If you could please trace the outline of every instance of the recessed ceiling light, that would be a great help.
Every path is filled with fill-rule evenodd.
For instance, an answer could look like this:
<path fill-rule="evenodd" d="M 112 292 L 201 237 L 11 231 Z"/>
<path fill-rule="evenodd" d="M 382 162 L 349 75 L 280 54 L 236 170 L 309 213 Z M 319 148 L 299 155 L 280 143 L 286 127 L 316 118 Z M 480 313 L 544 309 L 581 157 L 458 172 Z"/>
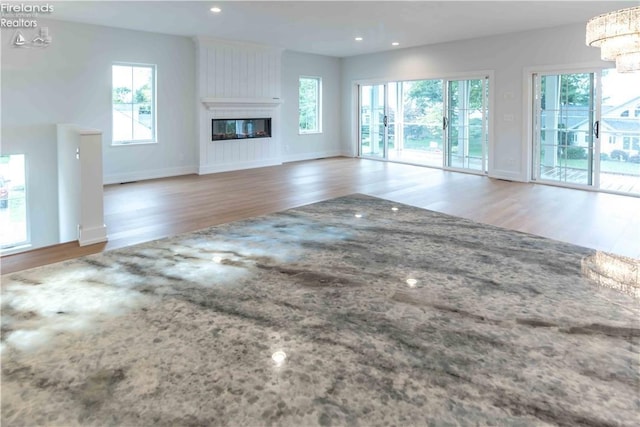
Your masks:
<path fill-rule="evenodd" d="M 399 44 L 399 42 L 392 42 L 392 46 L 398 46 Z"/>
<path fill-rule="evenodd" d="M 219 13 L 221 12 L 221 8 L 217 7 L 212 7 L 211 6 L 210 11 L 214 13 Z"/>
<path fill-rule="evenodd" d="M 361 41 L 364 39 L 361 37 L 355 37 L 355 41 Z"/>

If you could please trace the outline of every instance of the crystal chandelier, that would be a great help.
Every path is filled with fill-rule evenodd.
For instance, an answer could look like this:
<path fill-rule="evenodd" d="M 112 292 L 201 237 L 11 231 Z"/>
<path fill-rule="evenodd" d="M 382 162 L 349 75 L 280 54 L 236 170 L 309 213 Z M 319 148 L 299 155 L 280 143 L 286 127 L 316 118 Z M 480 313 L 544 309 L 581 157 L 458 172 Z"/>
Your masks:
<path fill-rule="evenodd" d="M 617 71 L 622 72 L 640 71 L 640 6 L 637 6 L 603 14 L 589 20 L 586 27 L 586 44 L 595 47 L 601 47 L 601 60 L 615 61 Z"/>

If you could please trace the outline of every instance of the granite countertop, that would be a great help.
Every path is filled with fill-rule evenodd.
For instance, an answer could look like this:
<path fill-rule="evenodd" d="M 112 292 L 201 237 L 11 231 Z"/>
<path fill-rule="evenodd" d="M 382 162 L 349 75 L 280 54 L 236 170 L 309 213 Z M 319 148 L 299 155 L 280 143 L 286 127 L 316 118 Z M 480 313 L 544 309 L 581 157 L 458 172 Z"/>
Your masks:
<path fill-rule="evenodd" d="M 293 425 L 355 425 L 366 426 L 415 425 L 637 425 L 640 408 L 640 309 L 637 299 L 596 285 L 581 276 L 581 259 L 593 254 L 591 250 L 364 196 L 357 195 L 4 276 L 2 282 L 2 425 Z M 276 363 L 272 355 L 283 351 L 287 358 Z"/>

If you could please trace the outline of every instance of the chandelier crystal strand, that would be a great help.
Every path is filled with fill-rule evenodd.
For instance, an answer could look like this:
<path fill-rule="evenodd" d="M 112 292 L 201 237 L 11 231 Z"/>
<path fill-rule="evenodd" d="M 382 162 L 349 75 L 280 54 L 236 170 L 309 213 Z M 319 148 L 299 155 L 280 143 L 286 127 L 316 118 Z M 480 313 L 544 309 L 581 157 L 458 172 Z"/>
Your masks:
<path fill-rule="evenodd" d="M 640 52 L 640 32 L 639 34 L 631 35 L 624 37 L 613 38 L 608 40 L 604 40 L 601 45 L 601 59 L 606 60 L 613 61 L 620 55 L 631 52 Z"/>
<path fill-rule="evenodd" d="M 640 52 L 636 52 L 634 53 L 624 54 L 617 57 L 616 60 L 616 70 L 619 72 L 631 72 L 640 70 Z"/>
<path fill-rule="evenodd" d="M 586 41 L 587 45 L 601 48 L 601 59 L 609 61 L 616 61 L 617 70 L 621 72 L 640 71 L 640 62 L 638 58 L 640 54 L 640 6 L 611 12 L 593 18 L 587 23 L 586 32 Z"/>

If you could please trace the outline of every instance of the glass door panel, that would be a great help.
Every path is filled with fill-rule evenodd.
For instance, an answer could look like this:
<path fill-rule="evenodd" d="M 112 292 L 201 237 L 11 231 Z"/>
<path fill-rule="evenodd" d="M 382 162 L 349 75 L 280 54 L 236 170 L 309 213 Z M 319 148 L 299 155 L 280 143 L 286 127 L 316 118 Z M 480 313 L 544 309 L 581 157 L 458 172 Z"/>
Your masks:
<path fill-rule="evenodd" d="M 386 116 L 385 85 L 362 85 L 360 88 L 360 127 L 359 131 L 360 147 L 360 155 L 364 157 L 382 158 L 386 158 L 385 142 L 386 126 Z"/>
<path fill-rule="evenodd" d="M 402 161 L 403 146 L 402 141 L 402 112 L 401 91 L 402 83 L 396 82 L 390 82 L 386 84 L 387 90 L 387 136 L 386 138 L 388 159 Z"/>
<path fill-rule="evenodd" d="M 602 101 L 600 125 L 600 188 L 605 190 L 640 195 L 640 73 L 617 73 L 615 69 L 602 70 Z"/>
<path fill-rule="evenodd" d="M 536 113 L 536 143 L 535 147 L 537 178 L 542 180 L 589 186 L 594 185 L 594 166 L 595 142 L 594 127 L 596 114 L 595 107 L 595 73 L 572 73 L 570 74 L 560 74 L 538 75 L 536 79 L 537 102 Z"/>
<path fill-rule="evenodd" d="M 391 101 L 390 110 L 390 121 L 394 126 L 396 150 L 390 151 L 389 159 L 418 164 L 439 167 L 443 167 L 443 135 L 442 120 L 444 112 L 443 95 L 443 79 L 398 82 L 396 92 L 397 96 L 395 104 Z M 390 89 L 390 99 L 392 99 Z"/>
<path fill-rule="evenodd" d="M 452 168 L 466 169 L 487 172 L 488 144 L 488 78 L 460 80 L 451 80 L 447 81 L 446 132 L 446 166 Z"/>

